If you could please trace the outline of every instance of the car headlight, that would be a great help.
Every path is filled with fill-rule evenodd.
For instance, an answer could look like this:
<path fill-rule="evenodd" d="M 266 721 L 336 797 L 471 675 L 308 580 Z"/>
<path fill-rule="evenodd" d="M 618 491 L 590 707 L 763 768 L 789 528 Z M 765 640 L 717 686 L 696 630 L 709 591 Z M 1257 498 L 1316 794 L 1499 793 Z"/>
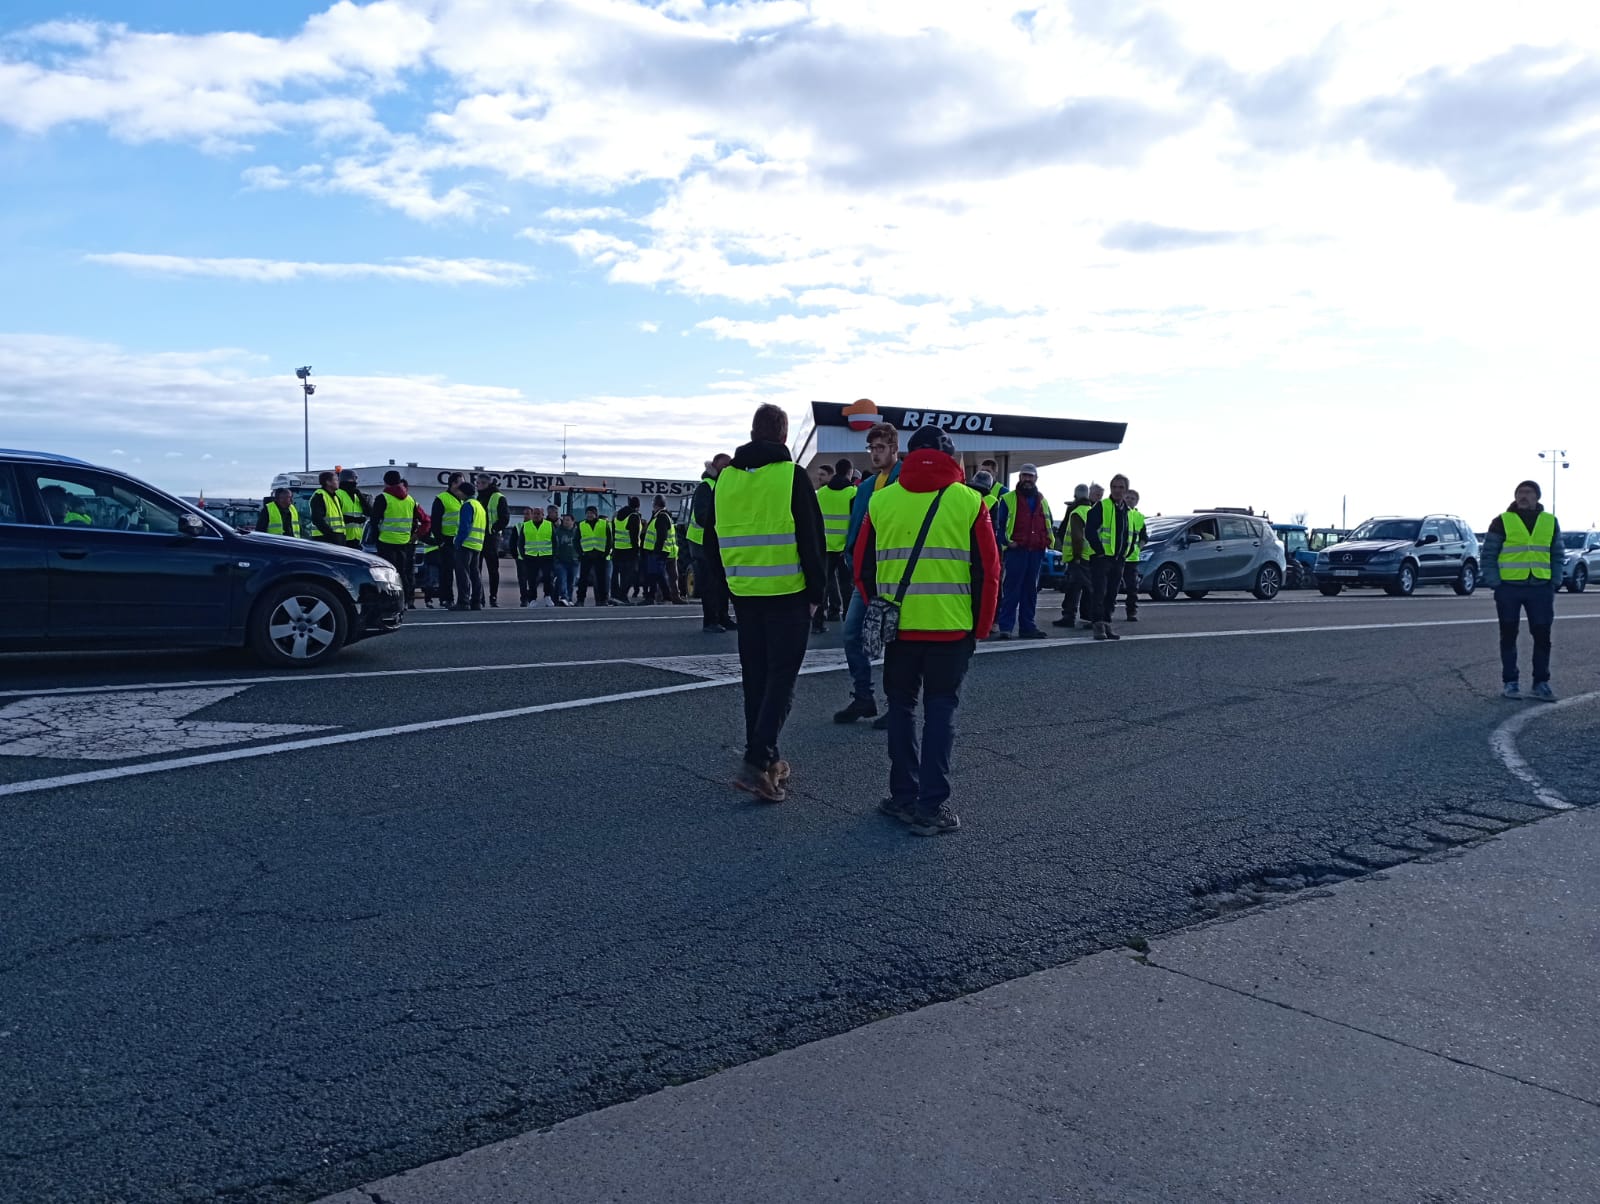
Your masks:
<path fill-rule="evenodd" d="M 401 583 L 399 573 L 392 565 L 385 564 L 372 566 L 371 573 L 373 580 L 381 584 L 399 587 Z"/>
<path fill-rule="evenodd" d="M 1378 552 L 1369 557 L 1369 563 L 1387 563 L 1397 561 L 1401 556 L 1403 552 L 1396 550 Z"/>

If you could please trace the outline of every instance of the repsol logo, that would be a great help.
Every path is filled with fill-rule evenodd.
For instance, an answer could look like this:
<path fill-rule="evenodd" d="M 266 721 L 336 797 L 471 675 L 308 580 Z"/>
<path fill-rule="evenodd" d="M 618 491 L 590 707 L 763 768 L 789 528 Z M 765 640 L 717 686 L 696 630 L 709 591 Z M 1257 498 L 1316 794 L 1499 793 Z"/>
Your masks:
<path fill-rule="evenodd" d="M 692 493 L 698 482 L 650 480 L 640 480 L 640 493 L 646 495 L 679 496 Z"/>
<path fill-rule="evenodd" d="M 567 488 L 564 476 L 508 472 L 495 472 L 482 475 L 499 477 L 501 490 L 545 490 Z M 442 486 L 448 486 L 450 478 L 457 473 L 447 469 L 437 474 L 438 483 Z M 462 473 L 469 481 L 476 474 Z"/>
<path fill-rule="evenodd" d="M 993 418 L 989 415 L 928 411 L 906 410 L 903 418 L 902 427 L 908 429 L 923 426 L 934 426 L 941 430 L 975 432 L 993 432 Z"/>

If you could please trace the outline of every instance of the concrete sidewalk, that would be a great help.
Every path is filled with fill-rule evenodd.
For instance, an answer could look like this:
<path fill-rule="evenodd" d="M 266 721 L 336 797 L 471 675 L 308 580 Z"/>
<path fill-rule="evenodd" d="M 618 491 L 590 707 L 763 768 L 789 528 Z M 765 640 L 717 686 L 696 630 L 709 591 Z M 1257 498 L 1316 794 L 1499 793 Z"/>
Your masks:
<path fill-rule="evenodd" d="M 1600 809 L 1565 813 L 1442 858 L 1413 864 L 1152 941 L 1147 952 L 1113 951 L 844 1034 L 338 1195 L 337 1204 L 523 1204 L 527 1202 L 896 1201 L 1600 1201 Z"/>

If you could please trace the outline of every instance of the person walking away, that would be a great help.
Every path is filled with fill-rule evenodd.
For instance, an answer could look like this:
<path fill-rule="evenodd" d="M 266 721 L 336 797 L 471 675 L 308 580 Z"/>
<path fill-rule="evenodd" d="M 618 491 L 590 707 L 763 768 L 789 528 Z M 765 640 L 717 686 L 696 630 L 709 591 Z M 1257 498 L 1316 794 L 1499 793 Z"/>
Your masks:
<path fill-rule="evenodd" d="M 365 538 L 366 520 L 370 505 L 368 499 L 359 491 L 357 475 L 353 469 L 342 469 L 338 475 L 339 488 L 337 494 L 344 520 L 345 540 L 346 546 L 358 549 L 362 547 Z"/>
<path fill-rule="evenodd" d="M 732 785 L 767 802 L 783 801 L 790 768 L 779 752 L 779 736 L 793 704 L 795 683 L 806 653 L 811 616 L 822 606 L 826 580 L 825 542 L 822 516 L 810 478 L 792 459 L 787 445 L 788 419 L 781 407 L 765 403 L 754 412 L 750 441 L 736 450 L 732 462 L 720 475 L 711 497 L 711 522 L 705 530 L 706 550 L 714 572 L 721 572 L 739 607 L 738 647 L 742 679 L 745 737 L 744 755 Z"/>
<path fill-rule="evenodd" d="M 459 611 L 484 609 L 484 587 L 481 574 L 483 552 L 487 542 L 489 521 L 487 509 L 474 493 L 471 484 L 463 478 L 457 487 L 460 503 L 454 555 L 457 601 L 450 609 Z"/>
<path fill-rule="evenodd" d="M 1117 592 L 1121 584 L 1130 541 L 1126 497 L 1128 479 L 1119 473 L 1110 480 L 1110 496 L 1089 508 L 1084 520 L 1084 536 L 1089 558 L 1094 639 L 1099 640 L 1117 640 L 1121 638 L 1111 627 Z"/>
<path fill-rule="evenodd" d="M 477 499 L 484 508 L 488 518 L 488 528 L 485 534 L 481 558 L 488 574 L 488 602 L 490 607 L 498 607 L 498 595 L 503 534 L 510 525 L 509 505 L 499 487 L 499 477 L 488 475 L 477 478 Z"/>
<path fill-rule="evenodd" d="M 542 507 L 524 508 L 522 524 L 512 532 L 513 545 L 518 554 L 519 592 L 521 603 L 524 607 L 533 607 L 538 601 L 538 590 L 542 586 L 546 600 L 554 606 L 554 525 L 546 517 Z"/>
<path fill-rule="evenodd" d="M 256 531 L 293 538 L 301 537 L 301 522 L 299 513 L 293 502 L 293 493 L 288 487 L 279 487 L 273 491 L 272 498 L 262 505 L 255 527 Z"/>
<path fill-rule="evenodd" d="M 556 586 L 555 601 L 557 606 L 566 607 L 572 605 L 575 585 L 580 566 L 580 550 L 579 535 L 572 514 L 563 514 L 555 527 L 553 535 L 554 549 L 553 567 Z"/>
<path fill-rule="evenodd" d="M 390 468 L 384 475 L 384 488 L 371 502 L 369 512 L 370 527 L 376 534 L 375 552 L 395 567 L 400 576 L 407 609 L 414 609 L 414 560 L 421 511 L 397 471 Z"/>
<path fill-rule="evenodd" d="M 1037 486 L 1037 468 L 1030 463 L 1020 467 L 1016 488 L 1001 498 L 1001 525 L 1004 542 L 1004 588 L 994 639 L 1008 640 L 1013 622 L 1019 623 L 1019 637 L 1027 639 L 1045 638 L 1045 633 L 1037 626 L 1036 615 L 1039 580 L 1046 552 L 1053 543 L 1053 523 L 1048 502 Z"/>
<path fill-rule="evenodd" d="M 1137 491 L 1130 489 L 1124 493 L 1128 509 L 1129 544 L 1122 585 L 1127 622 L 1137 622 L 1138 594 L 1140 575 L 1139 567 L 1146 538 L 1146 524 L 1144 514 L 1138 509 L 1139 495 Z"/>
<path fill-rule="evenodd" d="M 833 466 L 819 463 L 813 467 L 811 474 L 812 482 L 820 504 L 822 491 L 828 486 L 834 475 Z M 824 603 L 811 617 L 811 630 L 813 634 L 822 634 L 825 630 L 826 591 Z"/>
<path fill-rule="evenodd" d="M 1087 600 L 1090 588 L 1089 572 L 1083 536 L 1083 523 L 1090 501 L 1090 488 L 1086 483 L 1075 486 L 1074 498 L 1068 505 L 1060 527 L 1059 536 L 1065 574 L 1061 615 L 1051 625 L 1071 629 L 1076 628 L 1078 613 L 1088 614 Z M 1085 626 L 1089 626 L 1092 621 L 1086 619 Z"/>
<path fill-rule="evenodd" d="M 685 533 L 694 567 L 695 588 L 702 605 L 702 629 L 704 634 L 721 634 L 737 629 L 729 613 L 727 589 L 722 574 L 712 571 L 705 549 L 705 531 L 710 521 L 712 495 L 717 478 L 733 458 L 725 453 L 718 453 L 706 464 L 705 472 L 691 499 L 691 517 Z"/>
<path fill-rule="evenodd" d="M 609 558 L 612 546 L 612 531 L 610 522 L 599 517 L 598 508 L 590 505 L 586 510 L 585 519 L 577 525 L 581 560 L 578 589 L 577 606 L 583 606 L 588 586 L 592 581 L 595 595 L 595 606 L 607 606 L 610 573 Z"/>
<path fill-rule="evenodd" d="M 344 511 L 339 497 L 336 474 L 330 471 L 319 473 L 319 488 L 310 498 L 309 509 L 311 528 L 307 535 L 313 540 L 345 547 L 346 541 L 345 534 Z"/>
<path fill-rule="evenodd" d="M 835 465 L 828 483 L 816 492 L 823 517 L 829 573 L 825 595 L 825 617 L 828 621 L 841 622 L 853 591 L 853 575 L 844 551 L 849 528 L 851 510 L 858 489 L 851 481 L 851 462 L 842 457 Z M 819 633 L 826 629 L 822 626 L 823 612 L 819 613 L 812 629 Z"/>
<path fill-rule="evenodd" d="M 640 501 L 637 497 L 630 497 L 626 504 L 616 511 L 611 522 L 613 542 L 611 597 L 620 602 L 627 602 L 634 593 L 643 594 L 642 570 L 643 532 Z"/>
<path fill-rule="evenodd" d="M 439 578 L 438 591 L 441 605 L 447 608 L 453 607 L 454 595 L 456 544 L 462 495 L 460 487 L 466 479 L 464 473 L 450 473 L 445 490 L 433 502 L 430 515 L 430 537 L 438 550 L 435 556 Z"/>
<path fill-rule="evenodd" d="M 846 608 L 842 633 L 844 649 L 852 687 L 852 701 L 833 715 L 833 722 L 843 724 L 852 723 L 861 718 L 876 718 L 872 727 L 883 731 L 887 725 L 887 714 L 879 716 L 873 689 L 871 662 L 862 645 L 861 635 L 866 603 L 853 581 L 851 595 Z M 858 484 L 847 531 L 845 554 L 852 565 L 855 545 L 868 511 L 872 494 L 897 480 L 900 471 L 898 430 L 889 423 L 877 423 L 866 432 L 866 447 L 871 471 Z"/>
<path fill-rule="evenodd" d="M 1533 640 L 1532 698 L 1550 703 L 1557 700 L 1549 680 L 1555 597 L 1561 587 L 1564 562 L 1561 531 L 1556 517 L 1541 506 L 1541 488 L 1536 481 L 1525 480 L 1516 487 L 1511 507 L 1491 521 L 1482 550 L 1482 578 L 1493 590 L 1498 621 L 1502 668 L 1503 698 L 1522 700 L 1517 645 L 1521 616 L 1525 610 Z"/>
<path fill-rule="evenodd" d="M 961 686 L 976 647 L 994 619 L 1000 584 L 1000 560 L 986 506 L 978 492 L 962 486 L 962 472 L 951 437 L 934 427 L 920 427 L 909 440 L 910 453 L 897 482 L 874 493 L 854 551 L 856 587 L 864 598 L 901 599 L 898 636 L 884 648 L 884 683 L 889 719 L 890 791 L 879 810 L 908 824 L 915 835 L 932 836 L 957 831 L 961 820 L 951 805 L 950 771 Z M 914 712 L 921 692 L 924 722 L 919 743 Z"/>

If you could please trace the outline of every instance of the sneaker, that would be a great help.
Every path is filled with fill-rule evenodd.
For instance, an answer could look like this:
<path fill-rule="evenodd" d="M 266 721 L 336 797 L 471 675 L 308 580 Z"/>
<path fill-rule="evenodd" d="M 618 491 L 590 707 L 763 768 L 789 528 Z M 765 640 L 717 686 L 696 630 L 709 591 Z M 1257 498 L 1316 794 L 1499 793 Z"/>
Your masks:
<path fill-rule="evenodd" d="M 497 598 L 491 597 L 489 601 L 489 606 L 492 608 L 498 608 L 498 603 Z"/>
<path fill-rule="evenodd" d="M 911 834 L 919 836 L 936 836 L 956 832 L 960 826 L 960 819 L 948 803 L 943 803 L 932 813 L 915 812 L 909 821 Z"/>
<path fill-rule="evenodd" d="M 851 702 L 844 708 L 833 715 L 833 721 L 838 724 L 849 724 L 860 718 L 872 718 L 878 714 L 875 699 L 852 698 Z"/>
<path fill-rule="evenodd" d="M 1558 700 L 1548 681 L 1534 683 L 1532 690 L 1532 698 L 1538 701 L 1552 703 Z"/>
<path fill-rule="evenodd" d="M 1112 638 L 1106 625 L 1097 622 L 1092 625 L 1093 634 L 1093 638 L 1098 641 Z"/>
<path fill-rule="evenodd" d="M 781 791 L 791 774 L 790 764 L 785 760 L 779 759 L 772 762 L 766 770 L 769 780 Z"/>
<path fill-rule="evenodd" d="M 1046 633 L 1039 629 L 1033 629 L 1033 630 L 1021 632 L 1019 638 L 1024 639 L 1043 639 L 1047 638 Z"/>
<path fill-rule="evenodd" d="M 734 787 L 767 802 L 782 802 L 786 797 L 786 793 L 772 781 L 769 772 L 760 770 L 747 762 L 742 762 L 732 783 Z"/>
<path fill-rule="evenodd" d="M 444 608 L 451 611 L 467 611 L 472 609 L 468 604 L 462 603 L 455 603 Z"/>
<path fill-rule="evenodd" d="M 1105 634 L 1105 638 L 1114 641 L 1121 638 L 1110 622 L 1105 622 L 1102 628 Z"/>
<path fill-rule="evenodd" d="M 1067 618 L 1060 618 L 1052 622 L 1053 627 L 1071 628 L 1075 626 L 1074 620 Z"/>
<path fill-rule="evenodd" d="M 1514 681 L 1504 683 L 1502 691 L 1502 697 L 1509 700 L 1517 701 L 1521 701 L 1524 697 L 1521 692 L 1519 683 Z"/>
<path fill-rule="evenodd" d="M 914 823 L 914 803 L 896 800 L 891 797 L 886 797 L 879 802 L 878 809 L 879 813 L 907 824 Z"/>
<path fill-rule="evenodd" d="M 889 726 L 889 717 L 886 711 L 886 713 L 875 718 L 871 726 L 873 730 L 882 731 L 886 731 Z"/>

